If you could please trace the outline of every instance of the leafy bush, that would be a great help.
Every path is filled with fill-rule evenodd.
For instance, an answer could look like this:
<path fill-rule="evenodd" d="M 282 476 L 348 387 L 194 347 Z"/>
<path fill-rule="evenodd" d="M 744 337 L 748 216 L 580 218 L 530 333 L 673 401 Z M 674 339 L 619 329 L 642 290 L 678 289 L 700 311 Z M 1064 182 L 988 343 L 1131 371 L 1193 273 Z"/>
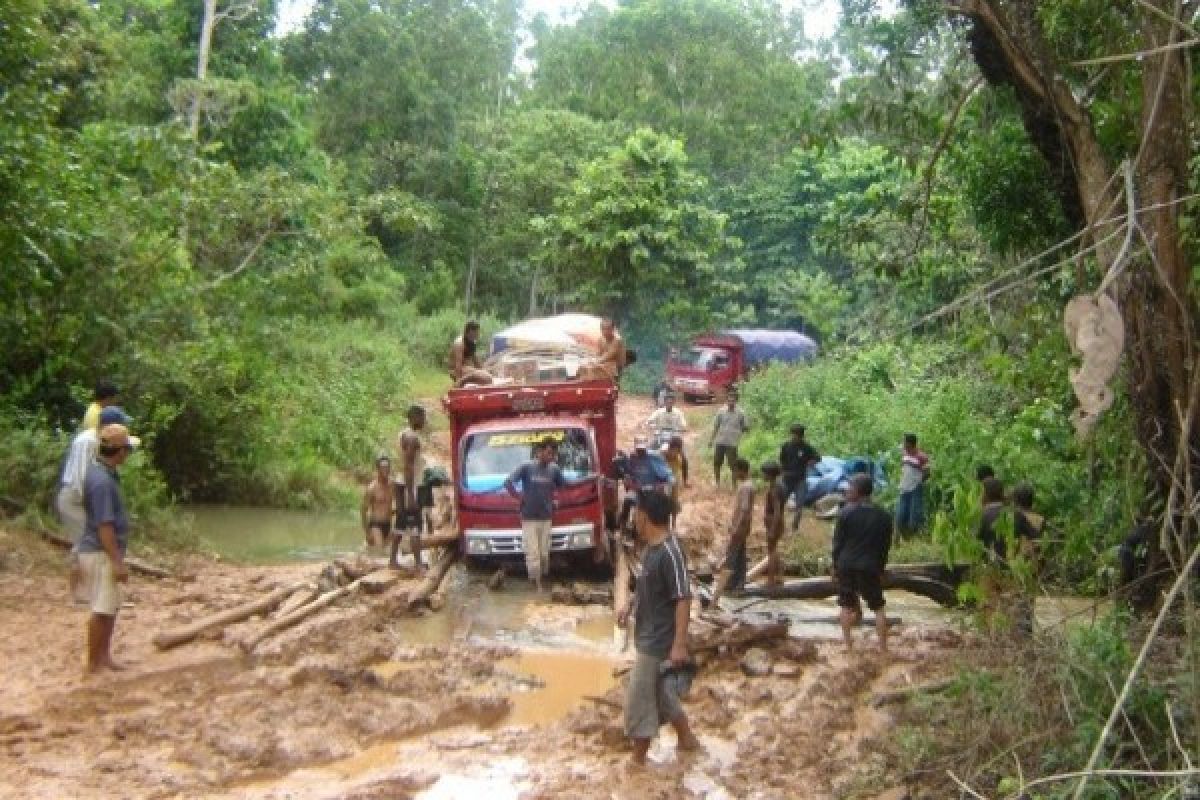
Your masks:
<path fill-rule="evenodd" d="M 1124 468 L 1097 470 L 1094 464 L 1120 464 L 1131 449 L 1122 406 L 1110 412 L 1088 445 L 1080 447 L 1069 423 L 1069 395 L 1046 392 L 1046 385 L 1065 384 L 1065 372 L 1043 374 L 1040 391 L 993 379 L 994 366 L 977 363 L 962 352 L 962 343 L 912 340 L 833 353 L 808 366 L 772 366 L 747 382 L 741 394 L 754 426 L 743 446 L 753 461 L 775 456 L 792 423 L 806 424 L 809 439 L 821 453 L 843 457 L 860 455 L 879 460 L 893 480 L 877 497 L 885 505 L 895 500 L 901 440 L 905 432 L 915 432 L 932 460 L 932 472 L 927 492 L 929 520 L 946 511 L 940 523 L 970 537 L 978 518 L 978 494 L 971 494 L 976 464 L 990 463 L 1009 486 L 1026 479 L 1035 487 L 1036 505 L 1050 520 L 1044 550 L 1050 579 L 1084 583 L 1083 588 L 1097 588 L 1107 573 L 1112 547 L 1121 539 L 1139 494 L 1123 480 Z M 970 557 L 972 552 L 947 552 L 951 559 Z"/>

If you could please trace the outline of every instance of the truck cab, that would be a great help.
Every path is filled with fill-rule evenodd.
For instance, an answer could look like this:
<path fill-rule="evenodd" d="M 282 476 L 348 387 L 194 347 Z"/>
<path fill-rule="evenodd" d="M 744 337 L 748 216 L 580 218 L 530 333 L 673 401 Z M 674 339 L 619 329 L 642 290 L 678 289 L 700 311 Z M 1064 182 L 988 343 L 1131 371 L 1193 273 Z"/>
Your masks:
<path fill-rule="evenodd" d="M 673 353 L 668 359 L 666 367 L 666 379 L 669 386 L 687 401 L 702 399 L 711 400 L 723 395 L 744 376 L 742 341 L 730 336 L 706 335 L 696 337 L 687 348 Z"/>
<path fill-rule="evenodd" d="M 458 524 L 464 554 L 477 560 L 523 556 L 523 544 L 518 501 L 508 494 L 503 483 L 518 466 L 532 458 L 534 445 L 548 437 L 559 443 L 558 463 L 569 484 L 557 493 L 551 533 L 551 554 L 606 554 L 604 538 L 605 483 L 600 477 L 607 473 L 615 453 L 615 408 L 618 389 L 608 380 L 554 382 L 530 386 L 517 385 L 453 388 L 442 401 L 451 421 L 452 467 Z"/>

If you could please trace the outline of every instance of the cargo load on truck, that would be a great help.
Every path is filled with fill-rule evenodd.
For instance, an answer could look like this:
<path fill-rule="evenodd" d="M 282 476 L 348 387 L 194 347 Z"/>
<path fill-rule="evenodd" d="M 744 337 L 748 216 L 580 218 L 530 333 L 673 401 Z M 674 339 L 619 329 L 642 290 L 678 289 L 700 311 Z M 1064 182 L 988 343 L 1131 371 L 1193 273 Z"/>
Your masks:
<path fill-rule="evenodd" d="M 812 338 L 800 332 L 745 329 L 723 330 L 720 335 L 732 337 L 741 341 L 747 370 L 763 366 L 770 362 L 793 363 L 814 360 L 819 346 Z"/>

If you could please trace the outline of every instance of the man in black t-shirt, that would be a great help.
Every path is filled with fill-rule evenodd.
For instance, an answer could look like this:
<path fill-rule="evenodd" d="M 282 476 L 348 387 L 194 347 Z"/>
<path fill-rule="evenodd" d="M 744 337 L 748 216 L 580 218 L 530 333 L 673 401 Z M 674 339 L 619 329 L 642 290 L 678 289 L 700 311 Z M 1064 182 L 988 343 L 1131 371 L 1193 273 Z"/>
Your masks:
<path fill-rule="evenodd" d="M 796 424 L 791 426 L 791 439 L 781 446 L 779 461 L 782 471 L 782 478 L 789 496 L 795 496 L 796 510 L 792 530 L 798 530 L 807 493 L 807 474 L 810 468 L 820 460 L 820 455 L 806 440 L 806 430 L 804 425 Z"/>
<path fill-rule="evenodd" d="M 832 558 L 838 592 L 839 618 L 847 651 L 853 650 L 852 627 L 862 620 L 860 596 L 874 613 L 880 651 L 887 653 L 887 621 L 883 610 L 885 603 L 881 584 L 889 553 L 893 530 L 892 514 L 872 504 L 873 481 L 868 475 L 860 473 L 850 477 L 846 492 L 846 502 L 838 516 L 833 537 Z"/>
<path fill-rule="evenodd" d="M 644 766 L 649 745 L 662 723 L 670 723 L 676 731 L 679 750 L 696 750 L 700 746 L 681 704 L 682 695 L 686 693 L 695 666 L 688 652 L 688 630 L 692 595 L 686 559 L 678 540 L 668 528 L 672 501 L 663 491 L 643 489 L 639 491 L 635 518 L 638 536 L 642 543 L 641 573 L 637 580 L 634 594 L 617 615 L 617 624 L 624 629 L 633 620 L 637 657 L 629 678 L 625 708 L 625 731 L 633 746 L 632 763 L 637 766 Z"/>

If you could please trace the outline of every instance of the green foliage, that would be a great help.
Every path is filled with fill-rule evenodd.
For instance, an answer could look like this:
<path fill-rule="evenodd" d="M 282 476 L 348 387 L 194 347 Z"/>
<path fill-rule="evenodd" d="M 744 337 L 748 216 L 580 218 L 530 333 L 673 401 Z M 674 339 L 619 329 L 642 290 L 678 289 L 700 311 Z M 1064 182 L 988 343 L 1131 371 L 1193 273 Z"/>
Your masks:
<path fill-rule="evenodd" d="M 1122 539 L 1140 496 L 1125 484 L 1123 469 L 1096 475 L 1093 467 L 1099 450 L 1118 460 L 1127 443 L 1120 431 L 1119 410 L 1088 448 L 1078 446 L 1068 420 L 1069 400 L 1029 394 L 1066 380 L 1065 374 L 1043 373 L 1032 387 L 996 383 L 988 368 L 967 360 L 954 345 L 915 339 L 828 354 L 807 367 L 771 367 L 744 385 L 742 397 L 756 425 L 743 441 L 753 461 L 775 455 L 792 422 L 806 424 L 810 440 L 821 453 L 843 457 L 864 456 L 880 461 L 893 481 L 880 495 L 881 502 L 892 503 L 899 471 L 899 446 L 905 432 L 916 432 L 933 465 L 926 495 L 934 539 L 949 560 L 977 562 L 983 552 L 974 538 L 980 514 L 978 489 L 973 485 L 976 465 L 989 463 L 1010 486 L 1023 479 L 1035 486 L 1036 506 L 1050 520 L 1043 545 L 1044 581 L 1082 581 L 1097 589 L 1107 583 L 1114 546 Z M 1039 349 L 1058 345 L 1042 339 L 1025 363 L 1037 363 Z"/>
<path fill-rule="evenodd" d="M 768 1 L 730 2 L 726 0 L 635 0 L 610 10 L 597 2 L 586 9 L 575 25 L 551 27 L 543 20 L 535 26 L 533 101 L 545 107 L 564 108 L 602 120 L 620 122 L 629 129 L 645 125 L 686 141 L 698 165 L 723 179 L 737 180 L 771 162 L 796 144 L 796 137 L 811 138 L 823 128 L 822 105 L 833 71 L 829 64 L 801 57 L 804 42 L 800 18 L 786 13 L 782 5 Z"/>
<path fill-rule="evenodd" d="M 642 128 L 606 155 L 588 164 L 568 195 L 558 201 L 556 213 L 540 224 L 549 245 L 539 260 L 553 272 L 558 291 L 588 306 L 609 309 L 622 303 L 629 313 L 656 312 L 663 320 L 675 317 L 685 309 L 678 305 L 663 306 L 663 297 L 685 294 L 703 285 L 704 277 L 712 272 L 712 260 L 721 250 L 737 244 L 724 235 L 725 216 L 703 204 L 704 179 L 690 168 L 682 142 Z"/>

